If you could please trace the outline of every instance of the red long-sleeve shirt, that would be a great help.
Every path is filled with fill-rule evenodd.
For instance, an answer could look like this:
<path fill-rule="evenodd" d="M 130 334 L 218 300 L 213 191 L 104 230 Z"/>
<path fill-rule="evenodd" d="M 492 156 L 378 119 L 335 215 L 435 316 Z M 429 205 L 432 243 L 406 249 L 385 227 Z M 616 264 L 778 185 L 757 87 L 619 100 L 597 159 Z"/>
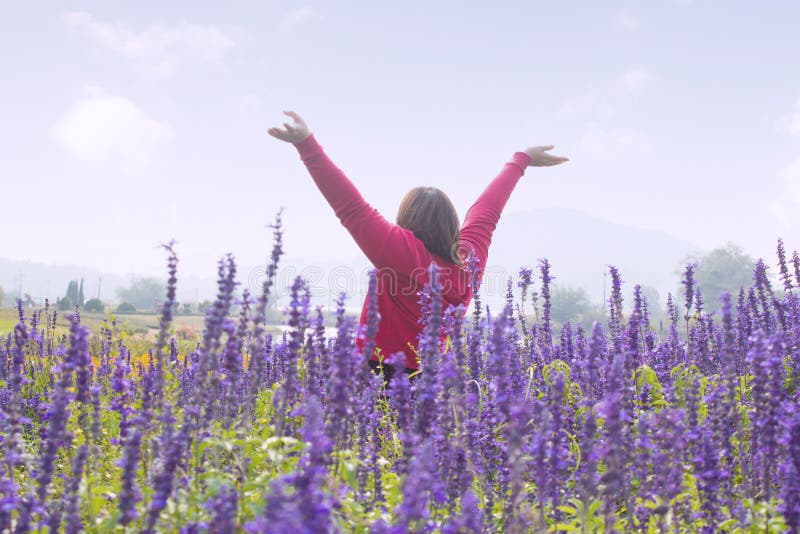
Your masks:
<path fill-rule="evenodd" d="M 410 231 L 388 221 L 362 198 L 358 190 L 339 168 L 329 159 L 312 134 L 305 140 L 295 145 L 303 161 L 320 191 L 333 209 L 336 215 L 377 270 L 377 298 L 380 317 L 375 343 L 382 358 L 401 351 L 405 354 L 407 367 L 413 369 L 419 368 L 415 348 L 421 331 L 419 297 L 418 293 L 428 280 L 428 269 L 432 261 L 437 264 L 444 306 L 464 304 L 465 310 L 473 296 L 467 270 L 430 253 L 423 243 Z M 486 264 L 491 237 L 507 200 L 527 167 L 529 159 L 525 153 L 517 152 L 479 197 L 468 211 L 460 233 L 461 250 L 474 250 L 481 270 Z M 365 325 L 367 317 L 367 303 L 365 299 L 359 323 Z M 377 352 L 370 357 L 377 360 L 379 356 Z"/>

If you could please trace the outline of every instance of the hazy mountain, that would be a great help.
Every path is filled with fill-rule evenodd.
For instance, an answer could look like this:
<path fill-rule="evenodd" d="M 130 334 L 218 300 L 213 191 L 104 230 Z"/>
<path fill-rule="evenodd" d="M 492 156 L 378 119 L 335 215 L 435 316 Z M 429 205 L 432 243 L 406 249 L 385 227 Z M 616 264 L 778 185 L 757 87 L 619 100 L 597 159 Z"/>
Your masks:
<path fill-rule="evenodd" d="M 502 302 L 508 276 L 516 274 L 521 266 L 536 266 L 538 258 L 548 258 L 557 284 L 584 287 L 592 299 L 599 302 L 603 297 L 604 273 L 610 263 L 619 268 L 629 293 L 635 282 L 655 287 L 665 300 L 666 292 L 677 287 L 676 270 L 684 257 L 698 248 L 691 243 L 666 234 L 618 224 L 569 209 L 544 209 L 521 213 L 506 213 L 499 223 L 491 249 L 483 290 L 484 300 L 492 305 Z M 16 297 L 22 274 L 22 293 L 29 293 L 39 302 L 47 295 L 52 299 L 63 295 L 70 280 L 83 278 L 86 298 L 96 297 L 100 288 L 100 297 L 107 302 L 116 302 L 116 289 L 130 285 L 131 274 L 103 273 L 89 267 L 73 265 L 54 265 L 14 260 L 0 259 L 0 285 L 9 297 Z M 361 307 L 369 265 L 363 257 L 347 261 L 301 258 L 283 258 L 275 292 L 283 303 L 287 302 L 288 290 L 295 276 L 300 275 L 309 280 L 315 303 L 331 308 L 337 295 L 343 291 L 352 296 L 347 304 L 352 307 Z M 215 293 L 215 272 L 206 277 L 181 276 L 179 268 L 178 300 L 190 302 L 214 298 Z M 257 293 L 263 280 L 264 265 L 239 266 L 240 290 L 247 286 L 253 294 Z"/>
<path fill-rule="evenodd" d="M 112 297 L 118 287 L 126 284 L 125 277 L 117 274 L 103 273 L 89 267 L 69 264 L 49 264 L 0 258 L 0 285 L 5 291 L 7 300 L 18 297 L 20 287 L 23 295 L 28 293 L 38 302 L 42 302 L 46 296 L 53 300 L 66 294 L 67 285 L 72 280 L 84 278 L 84 292 L 86 300 L 97 297 L 99 289 L 101 298 Z"/>
<path fill-rule="evenodd" d="M 603 297 L 604 276 L 608 265 L 615 265 L 620 271 L 624 282 L 629 291 L 637 283 L 654 287 L 661 293 L 662 300 L 666 300 L 666 291 L 675 291 L 678 281 L 675 271 L 687 255 L 700 249 L 688 241 L 663 233 L 615 223 L 571 209 L 543 209 L 522 213 L 505 214 L 499 223 L 490 252 L 489 264 L 509 269 L 514 273 L 523 265 L 536 266 L 538 258 L 548 258 L 557 283 L 585 288 L 593 300 L 600 301 Z"/>

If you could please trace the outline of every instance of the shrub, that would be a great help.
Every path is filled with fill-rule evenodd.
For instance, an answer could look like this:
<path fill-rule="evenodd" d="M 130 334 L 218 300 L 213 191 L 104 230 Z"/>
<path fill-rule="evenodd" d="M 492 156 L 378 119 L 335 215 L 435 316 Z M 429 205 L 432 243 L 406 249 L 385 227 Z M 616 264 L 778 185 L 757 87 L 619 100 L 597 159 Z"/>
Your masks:
<path fill-rule="evenodd" d="M 56 306 L 59 311 L 68 311 L 73 309 L 73 302 L 71 298 L 65 296 L 65 297 L 57 299 Z"/>
<path fill-rule="evenodd" d="M 84 311 L 88 312 L 97 313 L 102 313 L 104 310 L 104 305 L 100 299 L 94 298 L 87 301 L 83 307 Z"/>
<path fill-rule="evenodd" d="M 117 307 L 116 312 L 120 314 L 126 314 L 135 313 L 137 308 L 132 304 L 127 302 L 123 302 Z"/>

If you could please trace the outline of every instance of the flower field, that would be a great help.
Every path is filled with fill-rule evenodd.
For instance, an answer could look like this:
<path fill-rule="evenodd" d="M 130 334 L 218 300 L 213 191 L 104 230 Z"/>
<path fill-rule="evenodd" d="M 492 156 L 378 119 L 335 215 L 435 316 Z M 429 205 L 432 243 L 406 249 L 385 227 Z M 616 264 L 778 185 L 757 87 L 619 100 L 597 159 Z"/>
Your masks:
<path fill-rule="evenodd" d="M 169 334 L 177 281 L 177 257 L 168 246 L 168 287 L 157 340 L 149 347 L 130 346 L 111 320 L 98 332 L 89 332 L 75 312 L 68 333 L 56 329 L 54 310 L 19 311 L 19 323 L 0 340 L 0 531 L 5 532 L 444 532 L 797 532 L 800 525 L 800 256 L 787 257 L 780 242 L 774 281 L 763 262 L 757 262 L 752 286 L 732 295 L 700 295 L 688 265 L 683 276 L 683 294 L 668 298 L 669 325 L 650 325 L 647 302 L 636 287 L 632 304 L 623 306 L 621 274 L 611 267 L 612 288 L 606 323 L 587 331 L 569 324 L 553 326 L 550 315 L 550 265 L 542 259 L 536 271 L 524 269 L 509 287 L 506 309 L 488 311 L 479 302 L 467 318 L 461 309 L 443 309 L 432 268 L 429 287 L 421 294 L 426 326 L 419 344 L 421 372 L 411 376 L 399 371 L 388 387 L 364 364 L 376 329 L 375 278 L 371 277 L 369 323 L 360 333 L 340 298 L 335 338 L 326 338 L 322 312 L 311 307 L 307 285 L 299 278 L 293 285 L 287 332 L 280 337 L 265 332 L 265 310 L 281 254 L 281 230 L 278 222 L 266 281 L 258 296 L 236 291 L 236 265 L 230 257 L 219 263 L 219 294 L 196 344 L 180 344 Z M 703 298 L 721 298 L 719 314 L 704 312 Z M 355 335 L 364 337 L 364 353 L 355 348 Z"/>

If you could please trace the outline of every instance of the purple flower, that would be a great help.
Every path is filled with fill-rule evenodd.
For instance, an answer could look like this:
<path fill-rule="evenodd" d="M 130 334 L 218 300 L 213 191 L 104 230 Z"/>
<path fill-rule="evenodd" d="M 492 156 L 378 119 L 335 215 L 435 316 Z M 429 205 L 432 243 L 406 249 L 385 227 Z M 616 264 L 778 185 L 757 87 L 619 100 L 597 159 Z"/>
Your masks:
<path fill-rule="evenodd" d="M 155 344 L 154 350 L 156 375 L 154 379 L 154 394 L 156 406 L 160 406 L 163 394 L 165 365 L 165 349 L 169 335 L 169 327 L 172 321 L 176 301 L 177 279 L 177 270 L 178 258 L 173 248 L 175 243 L 172 241 L 161 246 L 168 254 L 168 260 L 167 264 L 168 274 L 166 297 L 161 309 L 161 315 L 159 323 L 159 332 Z"/>
<path fill-rule="evenodd" d="M 771 498 L 779 451 L 778 442 L 778 431 L 781 415 L 781 406 L 784 399 L 783 382 L 783 367 L 782 354 L 784 346 L 782 340 L 778 337 L 767 338 L 759 331 L 752 340 L 752 347 L 747 356 L 748 361 L 753 377 L 752 388 L 753 409 L 750 416 L 752 423 L 751 437 L 752 465 L 754 470 L 752 479 L 767 501 Z"/>
<path fill-rule="evenodd" d="M 279 211 L 273 225 L 273 246 L 270 259 L 266 267 L 266 276 L 262 285 L 253 313 L 252 321 L 253 325 L 248 346 L 248 352 L 250 359 L 248 366 L 244 400 L 242 410 L 242 421 L 245 427 L 249 427 L 255 410 L 256 397 L 257 391 L 261 385 L 266 369 L 265 355 L 270 351 L 264 349 L 263 343 L 265 338 L 264 331 L 267 313 L 267 306 L 274 283 L 280 259 L 283 253 L 282 244 L 282 231 L 281 212 Z"/>
<path fill-rule="evenodd" d="M 790 532 L 800 532 L 800 407 L 795 401 L 787 405 L 784 410 L 789 416 L 784 423 L 785 432 L 782 440 L 785 448 L 785 456 L 780 468 L 782 481 L 780 494 L 781 500 L 780 509 L 784 516 Z"/>
<path fill-rule="evenodd" d="M 690 316 L 692 307 L 694 303 L 695 285 L 694 275 L 697 265 L 691 263 L 686 265 L 681 283 L 684 287 L 685 317 L 684 317 L 687 322 L 687 326 Z"/>
<path fill-rule="evenodd" d="M 599 450 L 600 456 L 606 465 L 606 469 L 600 481 L 603 486 L 604 511 L 606 518 L 606 526 L 610 531 L 613 524 L 618 500 L 625 500 L 629 498 L 627 491 L 627 474 L 625 469 L 628 459 L 628 422 L 629 414 L 625 408 L 624 397 L 624 356 L 617 354 L 612 363 L 607 380 L 607 388 L 599 410 L 604 419 L 604 429 L 603 442 Z"/>
<path fill-rule="evenodd" d="M 501 419 L 498 423 L 507 421 L 513 392 L 511 386 L 511 375 L 512 348 L 509 344 L 509 336 L 512 329 L 507 320 L 511 308 L 506 307 L 506 313 L 501 314 L 494 322 L 491 329 L 491 335 L 488 346 L 487 365 L 487 371 L 489 375 L 489 389 L 494 398 Z"/>
<path fill-rule="evenodd" d="M 429 268 L 429 282 L 426 286 L 423 298 L 422 306 L 428 305 L 429 310 L 424 329 L 420 337 L 420 375 L 416 381 L 414 390 L 415 396 L 414 431 L 418 436 L 428 436 L 434 419 L 435 411 L 437 360 L 439 352 L 439 342 L 441 334 L 442 316 L 442 297 L 438 279 L 437 266 L 433 262 Z"/>
<path fill-rule="evenodd" d="M 0 531 L 11 531 L 12 523 L 12 512 L 20 508 L 21 500 L 18 494 L 18 485 L 11 479 L 7 477 L 0 477 Z"/>
<path fill-rule="evenodd" d="M 592 329 L 592 334 L 587 354 L 584 378 L 582 385 L 587 399 L 592 402 L 598 400 L 602 393 L 603 378 L 601 374 L 601 368 L 605 367 L 606 357 L 606 339 L 602 327 L 599 322 L 595 322 Z"/>
<path fill-rule="evenodd" d="M 527 337 L 529 334 L 524 310 L 527 299 L 528 291 L 533 282 L 533 270 L 529 268 L 522 268 L 519 273 L 517 286 L 521 289 L 521 294 L 519 302 L 516 308 L 523 335 Z"/>
<path fill-rule="evenodd" d="M 221 366 L 223 371 L 221 408 L 224 428 L 230 428 L 239 410 L 243 367 L 242 353 L 244 338 L 247 333 L 247 327 L 249 319 L 249 292 L 245 289 L 240 303 L 241 307 L 238 326 L 235 330 L 231 320 L 226 325 L 227 340 L 221 356 Z"/>
<path fill-rule="evenodd" d="M 719 452 L 708 433 L 704 432 L 701 438 L 699 454 L 693 458 L 694 473 L 697 481 L 700 504 L 700 509 L 704 525 L 700 531 L 710 533 L 716 531 L 715 527 L 718 522 L 719 512 L 719 505 L 718 492 L 722 475 L 719 465 Z"/>
<path fill-rule="evenodd" d="M 361 356 L 354 348 L 354 334 L 355 325 L 352 317 L 345 317 L 344 298 L 342 294 L 337 301 L 337 333 L 334 343 L 333 349 L 330 353 L 327 366 L 327 372 L 329 376 L 326 387 L 325 419 L 328 423 L 327 427 L 329 439 L 340 447 L 346 448 L 352 437 L 349 432 L 349 428 L 355 413 L 353 385 L 360 370 Z"/>
<path fill-rule="evenodd" d="M 403 530 L 395 529 L 391 532 L 432 532 L 432 526 L 429 522 L 430 514 L 428 508 L 432 491 L 436 483 L 435 474 L 435 464 L 433 443 L 426 440 L 418 446 L 410 467 L 409 474 L 404 478 L 401 491 L 402 495 L 401 502 L 395 510 L 396 526 L 402 526 Z"/>
<path fill-rule="evenodd" d="M 577 477 L 577 491 L 579 497 L 586 507 L 595 494 L 597 487 L 597 467 L 598 453 L 597 449 L 598 439 L 597 433 L 598 429 L 597 424 L 596 411 L 593 405 L 588 404 L 583 412 L 583 416 L 578 437 L 578 442 L 580 447 L 582 460 L 578 468 Z"/>
<path fill-rule="evenodd" d="M 560 504 L 562 488 L 566 482 L 568 466 L 569 446 L 565 439 L 565 433 L 567 429 L 564 406 L 564 400 L 566 392 L 566 378 L 563 373 L 557 372 L 553 381 L 547 392 L 548 408 L 552 418 L 551 435 L 549 439 L 548 469 L 550 480 L 548 496 L 553 509 L 557 510 Z"/>
<path fill-rule="evenodd" d="M 120 418 L 119 427 L 119 443 L 123 442 L 127 436 L 128 429 L 130 425 L 129 416 L 133 413 L 133 409 L 130 405 L 131 399 L 131 394 L 130 369 L 127 358 L 128 354 L 120 343 L 120 350 L 113 371 L 111 383 L 111 388 L 115 395 L 111 398 L 110 407 L 119 413 Z"/>
<path fill-rule="evenodd" d="M 80 512 L 80 501 L 78 492 L 86 463 L 89 453 L 89 447 L 85 444 L 79 446 L 73 461 L 71 476 L 68 481 L 65 490 L 66 509 L 65 530 L 65 534 L 77 534 L 83 530 Z"/>
<path fill-rule="evenodd" d="M 226 259 L 220 261 L 218 265 L 218 277 L 217 281 L 218 291 L 214 304 L 205 311 L 205 328 L 203 334 L 198 364 L 193 371 L 196 382 L 193 393 L 193 403 L 204 408 L 200 413 L 203 424 L 207 424 L 215 413 L 215 408 L 220 400 L 216 394 L 219 387 L 220 375 L 217 371 L 219 367 L 219 352 L 224 328 L 233 300 L 233 295 L 236 285 L 236 265 L 232 256 L 228 255 Z"/>
<path fill-rule="evenodd" d="M 367 317 L 366 328 L 363 334 L 363 349 L 364 359 L 368 360 L 372 357 L 375 346 L 375 337 L 377 333 L 380 316 L 378 309 L 377 286 L 377 277 L 374 268 L 369 274 L 368 288 L 366 300 L 367 300 Z"/>
<path fill-rule="evenodd" d="M 212 518 L 207 528 L 212 532 L 221 533 L 234 532 L 236 529 L 236 519 L 238 508 L 238 493 L 235 488 L 226 485 L 222 485 L 214 496 L 207 501 L 204 506 Z"/>
<path fill-rule="evenodd" d="M 140 495 L 137 486 L 137 473 L 140 454 L 141 435 L 138 428 L 134 426 L 131 431 L 124 444 L 122 456 L 117 465 L 122 468 L 121 483 L 118 504 L 118 508 L 121 514 L 120 523 L 123 525 L 127 525 L 138 517 L 136 509 L 136 505 L 140 499 Z"/>
<path fill-rule="evenodd" d="M 334 505 L 333 499 L 322 491 L 321 487 L 326 475 L 325 467 L 330 461 L 329 455 L 332 447 L 323 429 L 321 408 L 318 400 L 312 397 L 308 399 L 302 410 L 304 416 L 303 439 L 308 445 L 296 471 L 277 478 L 270 483 L 266 499 L 264 516 L 242 526 L 246 532 L 297 532 L 304 533 L 327 532 L 332 529 L 332 509 Z"/>
<path fill-rule="evenodd" d="M 466 261 L 467 269 L 469 274 L 470 286 L 474 304 L 473 317 L 473 327 L 477 327 L 480 322 L 481 312 L 481 305 L 479 289 L 482 277 L 482 267 L 479 263 L 479 259 L 471 249 L 467 256 Z"/>
<path fill-rule="evenodd" d="M 611 337 L 616 349 L 619 338 L 622 334 L 623 322 L 622 312 L 623 308 L 622 285 L 622 280 L 619 272 L 617 268 L 613 266 L 609 266 L 609 271 L 612 283 L 611 294 L 607 303 L 609 308 L 608 319 L 608 324 Z"/>
<path fill-rule="evenodd" d="M 298 370 L 298 362 L 303 344 L 305 330 L 308 325 L 308 315 L 310 303 L 310 292 L 307 284 L 299 275 L 294 281 L 291 290 L 291 302 L 289 308 L 289 317 L 288 325 L 291 329 L 286 355 L 284 378 L 278 397 L 278 407 L 275 415 L 277 435 L 285 435 L 287 422 L 286 416 L 297 401 L 299 395 Z"/>
<path fill-rule="evenodd" d="M 787 264 L 784 243 L 779 237 L 777 247 L 778 264 L 780 273 L 780 277 L 783 283 L 785 292 L 790 292 L 793 288 L 792 278 Z"/>
<path fill-rule="evenodd" d="M 529 405 L 525 402 L 515 402 L 510 408 L 508 423 L 504 427 L 504 436 L 506 452 L 506 468 L 508 472 L 508 494 L 504 513 L 506 530 L 513 532 L 525 532 L 529 522 L 522 512 L 522 507 L 525 503 L 525 495 L 524 490 L 525 484 L 524 475 L 527 469 L 525 456 L 530 428 L 531 414 Z M 539 498 L 544 501 L 544 495 L 540 493 Z"/>
<path fill-rule="evenodd" d="M 52 480 L 55 467 L 56 456 L 61 445 L 71 437 L 66 431 L 67 422 L 70 416 L 68 406 L 72 396 L 69 390 L 72 384 L 72 372 L 68 360 L 62 363 L 62 369 L 59 369 L 59 379 L 51 407 L 47 414 L 48 424 L 39 458 L 39 467 L 36 479 L 38 484 L 37 496 L 41 502 L 46 502 L 49 486 Z"/>
<path fill-rule="evenodd" d="M 542 351 L 544 361 L 549 362 L 551 358 L 553 347 L 552 338 L 551 307 L 551 285 L 553 278 L 550 273 L 550 262 L 546 259 L 539 259 L 539 269 L 542 283 L 541 294 L 543 301 L 542 310 L 543 308 L 541 334 L 542 334 L 540 351 Z"/>
<path fill-rule="evenodd" d="M 795 285 L 800 287 L 800 255 L 797 251 L 793 251 L 792 260 L 793 268 L 795 279 Z"/>
<path fill-rule="evenodd" d="M 172 494 L 175 474 L 177 469 L 183 462 L 183 454 L 189 443 L 189 426 L 184 425 L 178 433 L 174 431 L 175 418 L 172 414 L 172 407 L 165 403 L 161 419 L 162 432 L 159 438 L 158 447 L 160 454 L 158 461 L 159 468 L 155 472 L 152 482 L 154 493 L 151 499 L 148 514 L 147 525 L 144 532 L 153 532 L 160 514 L 166 506 L 168 500 Z"/>
<path fill-rule="evenodd" d="M 460 502 L 461 506 L 461 511 L 459 515 L 451 519 L 443 526 L 442 530 L 443 534 L 480 534 L 486 530 L 486 521 L 484 512 L 479 506 L 479 501 L 471 490 L 467 490 L 461 498 Z"/>
<path fill-rule="evenodd" d="M 687 441 L 684 413 L 682 409 L 664 408 L 654 414 L 653 431 L 652 441 L 654 445 L 653 452 L 653 483 L 652 493 L 668 503 L 683 490 L 683 454 Z M 655 510 L 656 514 L 665 515 L 669 508 L 662 510 Z"/>
<path fill-rule="evenodd" d="M 326 362 L 327 354 L 325 327 L 325 320 L 321 306 L 317 306 L 314 317 L 310 325 L 312 332 L 308 334 L 306 345 L 306 359 L 305 386 L 306 394 L 322 397 L 323 380 L 321 367 Z"/>

